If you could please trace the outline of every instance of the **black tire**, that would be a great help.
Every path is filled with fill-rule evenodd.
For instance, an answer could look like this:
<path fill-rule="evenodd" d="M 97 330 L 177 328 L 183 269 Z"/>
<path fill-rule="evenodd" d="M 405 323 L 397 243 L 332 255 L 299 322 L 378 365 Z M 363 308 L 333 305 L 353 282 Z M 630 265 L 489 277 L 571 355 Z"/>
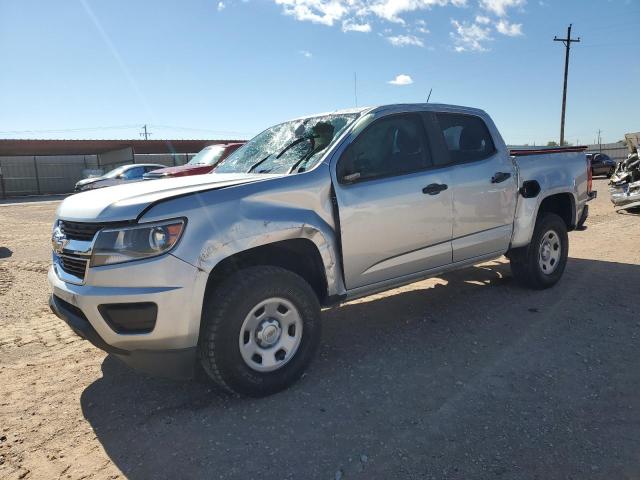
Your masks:
<path fill-rule="evenodd" d="M 552 213 L 542 213 L 537 220 L 531 242 L 528 246 L 512 251 L 509 255 L 512 274 L 519 283 L 527 287 L 535 289 L 544 289 L 549 288 L 556 284 L 562 276 L 567 262 L 569 244 L 566 224 L 561 217 Z M 555 232 L 559 243 L 559 257 L 552 266 L 553 270 L 546 273 L 540 265 L 541 247 L 549 232 Z"/>
<path fill-rule="evenodd" d="M 293 272 L 278 267 L 256 266 L 240 270 L 230 276 L 206 296 L 203 311 L 202 326 L 199 341 L 199 353 L 200 361 L 206 373 L 222 389 L 237 394 L 258 397 L 270 395 L 286 388 L 298 380 L 310 363 L 319 345 L 321 332 L 320 306 L 316 294 L 305 280 Z M 294 353 L 280 368 L 269 372 L 255 371 L 243 358 L 239 343 L 240 334 L 245 320 L 258 304 L 274 297 L 285 299 L 293 305 L 302 320 L 301 337 Z"/>
<path fill-rule="evenodd" d="M 606 178 L 610 179 L 613 175 L 615 171 L 615 169 L 613 168 L 611 168 L 606 175 Z"/>

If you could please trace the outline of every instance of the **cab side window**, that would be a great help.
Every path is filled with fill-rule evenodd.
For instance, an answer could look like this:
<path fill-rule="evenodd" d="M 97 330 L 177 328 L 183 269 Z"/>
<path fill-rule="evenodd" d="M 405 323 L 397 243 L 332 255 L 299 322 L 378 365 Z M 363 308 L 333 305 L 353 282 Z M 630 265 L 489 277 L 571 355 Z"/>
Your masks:
<path fill-rule="evenodd" d="M 480 117 L 469 115 L 460 114 L 438 113 L 436 117 L 443 135 L 452 163 L 464 163 L 474 161 L 482 160 L 489 157 L 494 154 L 496 150 L 492 138 L 486 125 Z"/>
<path fill-rule="evenodd" d="M 371 179 L 405 174 L 419 171 L 432 166 L 431 156 L 427 143 L 421 116 L 414 114 L 403 114 L 380 119 L 376 121 L 366 128 L 348 148 L 342 156 L 338 164 L 337 172 L 339 180 L 347 182 L 357 180 Z"/>
<path fill-rule="evenodd" d="M 136 179 L 141 178 L 144 173 L 144 167 L 135 167 L 128 169 L 125 173 L 124 171 L 123 177 L 128 180 Z"/>

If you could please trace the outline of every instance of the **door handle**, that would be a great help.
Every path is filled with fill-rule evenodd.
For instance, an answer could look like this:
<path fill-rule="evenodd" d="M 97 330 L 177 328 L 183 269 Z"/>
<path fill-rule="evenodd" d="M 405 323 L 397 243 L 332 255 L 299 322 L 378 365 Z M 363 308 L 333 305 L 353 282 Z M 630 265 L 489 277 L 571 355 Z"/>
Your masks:
<path fill-rule="evenodd" d="M 511 177 L 511 173 L 503 172 L 496 172 L 492 178 L 491 179 L 491 183 L 500 183 L 510 178 Z"/>
<path fill-rule="evenodd" d="M 422 191 L 425 194 L 432 195 L 436 195 L 445 190 L 447 190 L 448 186 L 449 185 L 443 184 L 439 184 L 433 183 L 423 188 Z"/>

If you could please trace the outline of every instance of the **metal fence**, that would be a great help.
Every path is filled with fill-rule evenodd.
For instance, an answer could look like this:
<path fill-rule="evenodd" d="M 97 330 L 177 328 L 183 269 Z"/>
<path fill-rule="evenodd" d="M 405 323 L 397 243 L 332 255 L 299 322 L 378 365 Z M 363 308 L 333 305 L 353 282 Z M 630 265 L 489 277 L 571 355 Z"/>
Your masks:
<path fill-rule="evenodd" d="M 609 144 L 596 144 L 588 145 L 588 152 L 597 152 L 605 154 L 617 162 L 626 159 L 629 153 L 629 149 L 622 143 L 611 143 Z"/>
<path fill-rule="evenodd" d="M 62 194 L 72 192 L 76 182 L 87 177 L 89 172 L 96 174 L 103 174 L 119 166 L 132 163 L 132 160 L 116 162 L 102 163 L 99 155 L 74 155 L 58 156 L 6 156 L 0 157 L 0 198 L 32 195 L 53 194 Z M 133 163 L 155 163 L 170 166 L 176 166 L 186 164 L 195 154 L 134 154 Z"/>

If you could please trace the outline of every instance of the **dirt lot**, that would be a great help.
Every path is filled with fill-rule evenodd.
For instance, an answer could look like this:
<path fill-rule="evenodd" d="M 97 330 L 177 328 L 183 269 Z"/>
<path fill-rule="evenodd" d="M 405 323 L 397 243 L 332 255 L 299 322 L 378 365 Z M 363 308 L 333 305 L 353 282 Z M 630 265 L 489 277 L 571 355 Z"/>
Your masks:
<path fill-rule="evenodd" d="M 319 357 L 303 380 L 286 392 L 259 401 L 219 396 L 204 383 L 178 383 L 138 375 L 78 338 L 48 310 L 46 272 L 49 261 L 49 233 L 57 202 L 0 206 L 0 478 L 240 478 L 360 479 L 497 478 L 539 479 L 640 478 L 640 309 L 637 301 L 640 284 L 640 215 L 616 215 L 607 198 L 605 181 L 596 181 L 601 197 L 594 203 L 587 231 L 571 233 L 570 261 L 562 282 L 550 291 L 534 292 L 515 286 L 505 259 L 372 297 L 324 313 L 324 333 Z"/>

